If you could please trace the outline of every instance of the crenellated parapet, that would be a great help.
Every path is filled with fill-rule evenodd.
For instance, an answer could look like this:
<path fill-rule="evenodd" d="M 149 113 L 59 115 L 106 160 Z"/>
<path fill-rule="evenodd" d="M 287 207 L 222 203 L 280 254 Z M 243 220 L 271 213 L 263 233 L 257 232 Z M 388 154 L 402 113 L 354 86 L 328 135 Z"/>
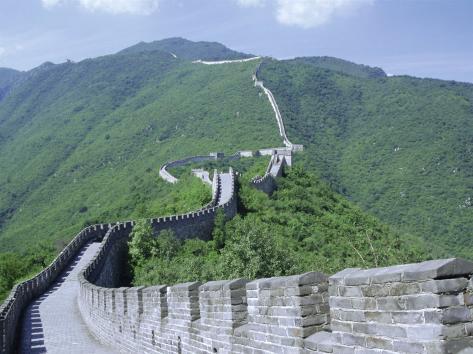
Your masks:
<path fill-rule="evenodd" d="M 125 288 L 101 288 L 82 277 L 79 299 L 80 310 L 91 332 L 101 341 L 123 352 L 176 353 L 339 353 L 376 353 L 467 354 L 473 352 L 473 295 L 473 263 L 458 259 L 445 259 L 405 265 L 364 270 L 360 269 L 347 269 L 330 277 L 320 273 L 312 272 L 294 276 L 278 277 L 250 281 L 242 279 L 215 281 L 206 283 L 192 282 L 168 286 L 160 286 Z"/>
<path fill-rule="evenodd" d="M 424 354 L 459 353 L 464 354 L 473 353 L 473 306 L 472 285 L 473 263 L 459 259 L 444 259 L 397 266 L 371 269 L 347 269 L 329 278 L 331 328 L 332 333 L 314 334 L 308 341 L 312 353 L 416 353 Z"/>
<path fill-rule="evenodd" d="M 185 283 L 172 286 L 161 286 L 107 289 L 98 287 L 84 279 L 80 280 L 81 284 L 79 307 L 90 330 L 100 340 L 123 352 L 172 353 L 246 353 L 260 350 L 264 352 L 304 352 L 304 339 L 315 332 L 323 330 L 328 323 L 328 278 L 321 273 L 307 273 L 301 275 L 263 279 L 251 282 L 243 279 L 214 281 L 203 284 L 196 282 Z"/>
<path fill-rule="evenodd" d="M 176 236 L 182 239 L 192 237 L 198 237 L 202 239 L 209 239 L 212 231 L 215 217 L 218 210 L 222 210 L 228 219 L 233 218 L 237 212 L 237 201 L 235 193 L 235 175 L 232 169 L 227 173 L 215 173 L 213 183 L 213 197 L 211 203 L 196 211 L 164 217 L 149 219 L 153 229 L 156 233 L 167 228 L 173 230 Z"/>

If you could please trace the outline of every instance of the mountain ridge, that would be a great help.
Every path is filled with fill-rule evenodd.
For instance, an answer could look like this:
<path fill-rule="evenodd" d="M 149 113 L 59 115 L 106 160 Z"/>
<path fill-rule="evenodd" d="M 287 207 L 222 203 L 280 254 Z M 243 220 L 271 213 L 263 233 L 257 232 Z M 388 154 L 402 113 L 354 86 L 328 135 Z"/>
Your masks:
<path fill-rule="evenodd" d="M 116 53 L 119 54 L 124 54 L 145 52 L 152 51 L 161 51 L 170 53 L 178 58 L 189 60 L 221 60 L 244 59 L 252 57 L 254 55 L 238 52 L 230 49 L 221 43 L 202 41 L 196 42 L 190 41 L 180 37 L 173 37 L 165 39 L 149 42 L 139 42 Z"/>

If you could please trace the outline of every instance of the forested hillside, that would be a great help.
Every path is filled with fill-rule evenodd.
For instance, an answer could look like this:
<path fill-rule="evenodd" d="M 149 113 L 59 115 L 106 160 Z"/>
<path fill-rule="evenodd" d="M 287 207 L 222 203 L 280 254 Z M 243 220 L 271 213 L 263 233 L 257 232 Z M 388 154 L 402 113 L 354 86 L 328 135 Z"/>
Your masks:
<path fill-rule="evenodd" d="M 357 70 L 350 66 L 328 70 L 326 65 L 319 67 L 318 60 L 297 59 L 285 61 L 266 60 L 260 68 L 260 77 L 273 92 L 284 117 L 289 138 L 305 145 L 305 162 L 313 168 L 337 190 L 386 222 L 412 234 L 419 235 L 429 241 L 438 256 L 461 256 L 473 259 L 473 85 L 439 80 L 366 74 L 366 68 L 362 66 Z"/>
<path fill-rule="evenodd" d="M 256 63 L 247 63 L 219 66 L 206 66 L 175 58 L 167 52 L 147 51 L 113 55 L 79 62 L 43 66 L 13 90 L 0 104 L 0 250 L 22 250 L 27 244 L 43 240 L 68 240 L 87 223 L 113 221 L 131 218 L 150 208 L 155 202 L 169 193 L 170 187 L 158 178 L 157 172 L 161 164 L 171 159 L 217 151 L 232 153 L 237 149 L 253 149 L 279 145 L 280 141 L 273 113 L 267 99 L 252 84 L 251 77 Z"/>
<path fill-rule="evenodd" d="M 420 261 L 431 257 L 424 243 L 418 238 L 396 232 L 333 191 L 314 174 L 310 172 L 301 164 L 287 170 L 287 175 L 278 180 L 278 190 L 270 197 L 250 186 L 248 182 L 267 160 L 253 162 L 249 159 L 243 159 L 234 163 L 237 170 L 243 173 L 238 190 L 239 204 L 239 216 L 225 223 L 223 213 L 217 217 L 212 240 L 206 241 L 191 239 L 184 241 L 178 239 L 170 232 L 164 231 L 154 238 L 149 223 L 143 222 L 135 227 L 130 243 L 130 255 L 134 276 L 133 285 L 173 284 L 190 281 L 206 281 L 220 279 L 244 278 L 248 279 L 295 274 L 316 270 L 331 274 L 348 267 L 373 267 Z"/>

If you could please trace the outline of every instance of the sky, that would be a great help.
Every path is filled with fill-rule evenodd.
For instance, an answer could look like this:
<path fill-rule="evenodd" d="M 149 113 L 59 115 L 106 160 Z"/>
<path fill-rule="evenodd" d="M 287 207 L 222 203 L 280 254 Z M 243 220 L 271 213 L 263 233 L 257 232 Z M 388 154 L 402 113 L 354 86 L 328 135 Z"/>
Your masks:
<path fill-rule="evenodd" d="M 0 67 L 28 70 L 48 61 L 59 63 L 69 59 L 75 61 L 113 53 L 142 41 L 146 42 L 171 37 L 182 37 L 192 40 L 218 41 L 235 50 L 282 59 L 304 56 L 332 56 L 363 64 L 380 67 L 391 75 L 407 75 L 473 82 L 473 0 L 0 0 Z"/>

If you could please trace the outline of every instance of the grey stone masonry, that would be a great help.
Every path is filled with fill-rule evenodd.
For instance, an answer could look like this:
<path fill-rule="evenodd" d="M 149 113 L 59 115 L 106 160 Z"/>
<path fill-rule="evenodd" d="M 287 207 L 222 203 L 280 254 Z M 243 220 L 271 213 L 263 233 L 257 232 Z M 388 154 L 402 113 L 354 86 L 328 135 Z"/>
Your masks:
<path fill-rule="evenodd" d="M 315 332 L 320 331 L 329 323 L 328 290 L 328 276 L 315 272 L 295 276 L 260 279 L 247 284 L 248 320 L 246 324 L 235 331 L 235 340 L 232 352 L 239 353 L 255 352 L 274 353 L 303 353 L 304 339 Z"/>
<path fill-rule="evenodd" d="M 459 259 L 446 259 L 397 266 L 364 270 L 360 269 L 346 269 L 329 278 L 331 329 L 333 333 L 322 338 L 308 338 L 308 353 L 417 353 L 421 354 L 454 353 L 473 353 L 473 306 L 472 285 L 473 263 Z"/>
<path fill-rule="evenodd" d="M 179 238 L 183 239 L 191 237 L 198 237 L 202 239 L 209 239 L 213 228 L 215 216 L 219 209 L 222 209 L 228 220 L 237 214 L 237 199 L 235 195 L 235 178 L 234 171 L 230 168 L 228 173 L 217 173 L 214 178 L 213 199 L 209 204 L 196 211 L 183 214 L 164 217 L 154 218 L 150 220 L 153 228 L 156 233 L 166 229 L 170 229 L 174 231 L 175 235 Z"/>
<path fill-rule="evenodd" d="M 84 278 L 80 279 L 79 307 L 84 320 L 95 337 L 122 352 L 173 353 L 304 353 L 304 338 L 315 332 L 322 330 L 329 320 L 328 311 L 328 283 L 327 276 L 314 272 L 295 276 L 270 278 L 249 282 L 243 279 L 214 281 L 203 284 L 192 282 L 175 285 L 170 287 L 162 286 L 123 288 L 105 288 L 96 286 Z"/>
<path fill-rule="evenodd" d="M 287 149 L 276 149 L 272 151 L 272 156 L 269 163 L 265 173 L 262 177 L 257 176 L 250 181 L 251 185 L 255 188 L 267 194 L 272 194 L 277 186 L 276 182 L 276 178 L 282 176 L 285 165 L 291 165 L 292 158 L 292 154 L 291 150 Z"/>
<path fill-rule="evenodd" d="M 31 303 L 27 308 L 22 317 L 21 336 L 18 353 L 23 354 L 43 353 L 54 354 L 82 354 L 86 353 L 103 354 L 112 354 L 116 352 L 113 348 L 108 348 L 100 343 L 91 336 L 87 327 L 83 321 L 77 307 L 77 300 L 79 285 L 77 278 L 78 274 L 89 259 L 93 257 L 99 244 L 92 242 L 84 247 L 69 267 L 63 272 L 45 293 Z"/>

